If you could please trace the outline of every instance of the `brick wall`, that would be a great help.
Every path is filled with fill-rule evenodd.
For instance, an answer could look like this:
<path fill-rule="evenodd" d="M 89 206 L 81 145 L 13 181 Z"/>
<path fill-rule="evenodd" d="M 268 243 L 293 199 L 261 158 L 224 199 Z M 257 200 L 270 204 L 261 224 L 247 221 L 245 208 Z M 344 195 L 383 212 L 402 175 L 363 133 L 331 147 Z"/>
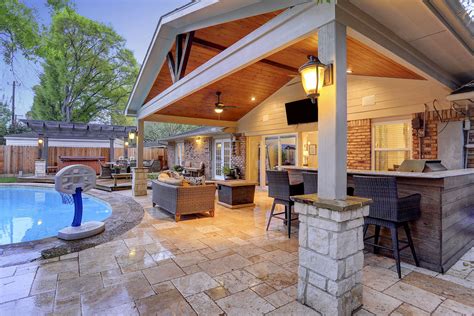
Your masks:
<path fill-rule="evenodd" d="M 184 142 L 184 160 L 194 162 L 203 162 L 205 165 L 205 175 L 207 179 L 212 178 L 211 166 L 212 148 L 212 137 L 201 137 L 199 138 L 186 139 Z"/>
<path fill-rule="evenodd" d="M 348 121 L 348 125 L 347 160 L 347 168 L 349 169 L 370 170 L 371 168 L 371 119 L 364 119 L 362 120 Z"/>
<path fill-rule="evenodd" d="M 246 158 L 246 138 L 245 136 L 241 136 L 237 138 L 237 141 L 232 143 L 233 149 L 231 160 L 232 167 L 236 167 L 240 170 L 242 178 L 245 179 L 245 174 L 246 168 L 245 170 Z"/>
<path fill-rule="evenodd" d="M 427 113 L 425 137 L 422 138 L 422 155 L 420 158 L 420 149 L 419 147 L 420 139 L 418 136 L 418 131 L 412 128 L 412 155 L 413 159 L 437 159 L 438 155 L 438 141 L 437 143 L 439 118 L 435 111 L 431 111 Z M 453 110 L 449 109 L 450 110 L 440 110 L 439 112 L 441 117 L 444 122 L 444 120 L 457 121 L 465 119 Z M 423 113 L 413 114 L 413 118 L 420 114 L 423 119 Z"/>

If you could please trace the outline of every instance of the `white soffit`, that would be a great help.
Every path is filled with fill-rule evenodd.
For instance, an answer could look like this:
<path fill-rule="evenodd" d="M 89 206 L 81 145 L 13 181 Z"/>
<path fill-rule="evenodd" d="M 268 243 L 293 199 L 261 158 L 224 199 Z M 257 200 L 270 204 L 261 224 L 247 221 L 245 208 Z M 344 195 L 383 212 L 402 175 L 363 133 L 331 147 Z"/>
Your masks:
<path fill-rule="evenodd" d="M 459 41 L 421 0 L 417 1 L 409 0 L 399 0 L 395 1 L 389 0 L 350 0 L 350 2 L 359 8 L 392 31 L 421 53 L 428 57 L 433 62 L 437 64 L 444 70 L 454 76 L 458 81 L 463 82 L 471 80 L 474 73 L 474 57 L 464 45 Z"/>

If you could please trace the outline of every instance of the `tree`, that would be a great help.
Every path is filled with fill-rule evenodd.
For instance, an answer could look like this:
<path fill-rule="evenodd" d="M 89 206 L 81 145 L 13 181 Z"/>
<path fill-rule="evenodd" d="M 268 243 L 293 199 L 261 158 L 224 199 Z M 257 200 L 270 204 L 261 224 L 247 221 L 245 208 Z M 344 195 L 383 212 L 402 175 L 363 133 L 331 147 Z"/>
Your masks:
<path fill-rule="evenodd" d="M 4 100 L 0 100 L 0 145 L 4 144 L 4 139 L 3 137 L 8 134 L 9 130 L 9 125 L 11 118 L 11 112 L 8 105 Z"/>
<path fill-rule="evenodd" d="M 145 141 L 153 141 L 178 134 L 191 130 L 195 129 L 199 126 L 179 124 L 169 123 L 152 123 L 146 122 L 145 125 L 145 136 L 144 134 Z"/>
<path fill-rule="evenodd" d="M 39 28 L 32 10 L 16 0 L 0 0 L 0 50 L 2 53 L 4 62 L 12 66 L 14 55 L 17 51 L 21 51 L 26 59 L 33 59 L 37 54 L 40 42 L 40 35 Z"/>
<path fill-rule="evenodd" d="M 45 35 L 42 47 L 43 65 L 43 73 L 40 77 L 40 84 L 34 87 L 35 95 L 32 110 L 32 117 L 36 119 L 55 120 L 82 122 L 99 121 L 109 123 L 122 123 L 126 121 L 122 114 L 136 77 L 138 73 L 138 65 L 131 51 L 125 48 L 125 40 L 116 33 L 112 28 L 79 15 L 64 1 L 48 1 L 53 9 L 53 15 L 49 31 Z"/>

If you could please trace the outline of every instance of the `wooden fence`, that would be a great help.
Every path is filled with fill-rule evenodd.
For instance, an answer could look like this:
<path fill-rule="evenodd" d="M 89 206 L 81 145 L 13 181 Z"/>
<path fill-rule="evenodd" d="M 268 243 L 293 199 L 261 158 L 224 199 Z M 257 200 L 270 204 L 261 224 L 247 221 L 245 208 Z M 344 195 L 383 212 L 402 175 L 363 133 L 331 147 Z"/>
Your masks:
<path fill-rule="evenodd" d="M 17 174 L 21 171 L 25 174 L 30 174 L 34 173 L 34 162 L 39 156 L 39 152 L 37 146 L 10 146 L 0 145 L 0 174 Z M 85 148 L 63 147 L 48 147 L 48 166 L 57 166 L 59 161 L 59 156 L 80 156 L 84 157 L 97 156 L 103 156 L 107 161 L 109 156 L 109 148 Z M 167 159 L 166 148 L 145 148 L 144 153 L 144 160 L 158 159 L 160 158 L 166 163 Z M 124 151 L 123 148 L 114 148 L 114 154 L 115 160 L 124 155 Z M 136 148 L 128 148 L 128 157 L 136 156 Z"/>

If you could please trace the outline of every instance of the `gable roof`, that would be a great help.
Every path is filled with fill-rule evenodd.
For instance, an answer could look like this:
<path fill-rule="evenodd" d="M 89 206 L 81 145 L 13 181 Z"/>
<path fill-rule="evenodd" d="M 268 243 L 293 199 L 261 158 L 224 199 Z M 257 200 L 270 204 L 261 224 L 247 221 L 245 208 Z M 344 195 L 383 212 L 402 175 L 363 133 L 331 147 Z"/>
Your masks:
<path fill-rule="evenodd" d="M 160 18 L 156 29 L 128 101 L 125 113 L 131 116 L 135 116 L 140 106 L 144 105 L 144 101 L 165 61 L 166 56 L 174 43 L 176 35 L 187 33 L 187 32 L 244 18 L 287 8 L 299 4 L 310 2 L 313 0 L 201 0 L 199 1 L 193 1 L 164 15 Z"/>

